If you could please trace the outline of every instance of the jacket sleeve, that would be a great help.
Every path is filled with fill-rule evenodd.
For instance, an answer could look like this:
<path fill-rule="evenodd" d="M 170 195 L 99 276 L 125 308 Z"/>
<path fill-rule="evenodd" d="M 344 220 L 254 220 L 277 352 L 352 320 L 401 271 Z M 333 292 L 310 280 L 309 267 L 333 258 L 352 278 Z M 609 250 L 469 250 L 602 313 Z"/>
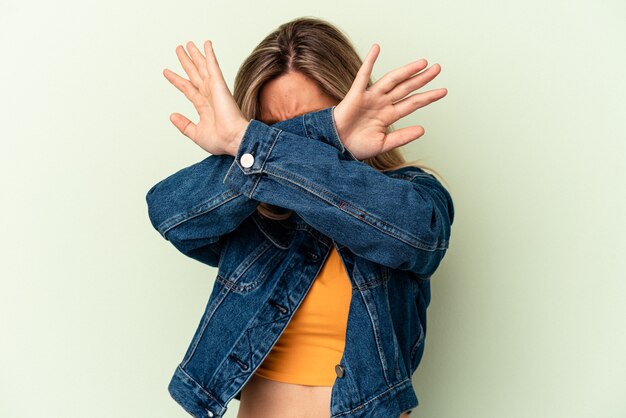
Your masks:
<path fill-rule="evenodd" d="M 146 198 L 149 218 L 153 227 L 167 240 L 171 242 L 180 252 L 209 266 L 217 267 L 226 234 L 232 231 L 246 218 L 252 214 L 259 202 L 249 198 L 223 184 L 223 178 L 233 161 L 233 157 L 226 155 L 211 155 L 201 161 L 179 170 L 152 186 L 147 193 Z"/>
<path fill-rule="evenodd" d="M 310 225 L 363 258 L 393 268 L 411 271 L 421 277 L 429 277 L 436 270 L 448 247 L 451 227 L 454 215 L 453 203 L 449 193 L 433 176 L 416 167 L 405 170 L 403 177 L 389 176 L 356 159 L 340 145 L 333 116 L 333 106 L 322 110 L 305 114 L 279 124 L 269 126 L 255 119 L 250 121 L 233 161 L 223 180 L 224 184 L 248 198 L 272 204 L 295 211 Z M 315 132 L 320 138 L 312 138 L 310 132 Z M 296 131 L 302 131 L 306 135 L 297 135 Z"/>
<path fill-rule="evenodd" d="M 185 255 L 210 266 L 218 267 L 220 256 L 227 234 L 233 231 L 249 216 L 253 213 L 260 202 L 229 187 L 223 181 L 235 158 L 229 155 L 210 155 L 201 161 L 181 169 L 160 181 L 150 188 L 145 197 L 150 221 L 153 227 L 176 248 Z M 340 141 L 334 142 L 337 137 L 329 135 L 322 126 L 312 126 L 305 132 L 302 125 L 294 124 L 294 120 L 286 120 L 271 125 L 277 128 L 289 128 L 299 135 L 305 135 L 333 146 L 346 155 L 354 159 Z"/>

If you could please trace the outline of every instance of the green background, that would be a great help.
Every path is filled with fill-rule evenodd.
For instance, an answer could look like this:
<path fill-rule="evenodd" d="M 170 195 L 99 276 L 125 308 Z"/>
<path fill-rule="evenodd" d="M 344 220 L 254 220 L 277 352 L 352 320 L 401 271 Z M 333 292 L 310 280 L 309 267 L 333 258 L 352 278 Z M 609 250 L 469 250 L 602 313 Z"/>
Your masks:
<path fill-rule="evenodd" d="M 230 89 L 238 66 L 255 45 L 278 25 L 301 15 L 325 18 L 345 30 L 363 58 L 374 41 L 382 46 L 373 77 L 422 57 L 442 66 L 442 72 L 426 89 L 445 87 L 450 91 L 445 98 L 396 123 L 397 127 L 422 124 L 426 135 L 404 148 L 408 159 L 422 158 L 445 176 L 457 210 L 449 252 L 433 278 L 424 358 L 413 379 L 420 405 L 411 416 L 434 418 L 616 418 L 626 416 L 625 198 L 625 75 L 626 3 L 615 1 L 531 1 L 431 2 L 410 1 L 218 2 L 99 1 L 21 2 L 4 0 L 0 6 L 0 139 L 0 187 L 2 191 L 0 293 L 0 417 L 188 417 L 169 395 L 166 387 L 200 320 L 216 271 L 181 255 L 150 226 L 144 198 L 149 187 L 172 172 L 205 158 L 206 153 L 176 130 L 167 117 L 177 111 L 197 121 L 192 104 L 162 76 L 163 67 L 184 74 L 174 52 L 176 45 L 211 39 Z M 231 401 L 227 417 L 235 417 L 238 403 Z"/>

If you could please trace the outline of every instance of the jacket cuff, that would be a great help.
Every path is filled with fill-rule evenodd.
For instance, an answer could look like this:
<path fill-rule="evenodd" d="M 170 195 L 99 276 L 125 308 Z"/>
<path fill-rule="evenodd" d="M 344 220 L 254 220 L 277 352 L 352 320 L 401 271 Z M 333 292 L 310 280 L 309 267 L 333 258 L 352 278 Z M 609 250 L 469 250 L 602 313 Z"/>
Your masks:
<path fill-rule="evenodd" d="M 321 141 L 330 145 L 339 150 L 343 159 L 357 161 L 358 160 L 344 145 L 340 139 L 336 126 L 336 122 L 334 118 L 334 108 L 337 106 L 333 106 L 318 111 L 306 113 L 295 118 L 275 123 L 271 126 L 281 130 L 287 128 L 292 133 Z M 302 133 L 293 131 L 293 119 L 301 118 Z"/>
<path fill-rule="evenodd" d="M 270 154 L 275 142 L 280 134 L 281 130 L 265 124 L 255 119 L 251 119 L 246 129 L 238 148 L 234 159 L 223 180 L 223 184 L 240 192 L 247 197 L 251 198 L 262 174 L 264 165 L 266 160 Z"/>
<path fill-rule="evenodd" d="M 288 128 L 290 133 L 300 136 L 304 140 L 317 140 L 333 146 L 345 160 L 359 161 L 343 144 L 338 135 L 333 114 L 334 106 L 317 111 L 306 113 L 296 117 L 270 125 L 264 123 L 255 119 L 251 119 L 244 133 L 233 162 L 223 180 L 224 184 L 239 191 L 244 195 L 251 199 L 264 171 L 264 165 L 271 152 L 274 145 L 284 128 Z"/>
<path fill-rule="evenodd" d="M 337 148 L 345 159 L 357 161 L 357 159 L 344 145 L 340 139 L 337 129 L 334 117 L 334 110 L 336 106 L 334 106 L 315 112 L 308 113 L 303 115 L 304 123 L 306 129 L 309 136 L 323 141 Z"/>

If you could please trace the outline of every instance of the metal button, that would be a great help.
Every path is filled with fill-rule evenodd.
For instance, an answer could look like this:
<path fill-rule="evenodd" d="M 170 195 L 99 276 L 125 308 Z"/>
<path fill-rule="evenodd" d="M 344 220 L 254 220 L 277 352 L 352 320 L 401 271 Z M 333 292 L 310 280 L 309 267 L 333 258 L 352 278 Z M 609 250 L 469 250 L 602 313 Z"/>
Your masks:
<path fill-rule="evenodd" d="M 214 413 L 212 411 L 208 410 L 207 409 L 208 415 L 209 417 L 213 417 L 214 415 Z"/>
<path fill-rule="evenodd" d="M 335 367 L 335 371 L 337 376 L 340 378 L 344 376 L 344 372 L 345 372 L 344 368 L 339 364 L 338 363 Z"/>
<path fill-rule="evenodd" d="M 240 161 L 241 165 L 246 168 L 248 168 L 252 166 L 254 162 L 254 157 L 252 154 L 248 153 L 245 153 L 241 156 Z"/>

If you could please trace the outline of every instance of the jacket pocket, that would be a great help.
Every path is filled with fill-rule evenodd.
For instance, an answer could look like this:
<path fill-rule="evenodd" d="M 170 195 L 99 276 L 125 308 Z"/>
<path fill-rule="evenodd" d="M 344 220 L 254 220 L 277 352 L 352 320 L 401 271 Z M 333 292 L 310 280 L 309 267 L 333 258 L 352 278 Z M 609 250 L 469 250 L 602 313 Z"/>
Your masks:
<path fill-rule="evenodd" d="M 266 281 L 283 258 L 284 251 L 279 249 L 267 238 L 259 234 L 253 239 L 242 234 L 238 234 L 229 240 L 228 245 L 221 260 L 216 280 L 234 292 L 241 294 L 246 294 L 256 289 Z"/>

